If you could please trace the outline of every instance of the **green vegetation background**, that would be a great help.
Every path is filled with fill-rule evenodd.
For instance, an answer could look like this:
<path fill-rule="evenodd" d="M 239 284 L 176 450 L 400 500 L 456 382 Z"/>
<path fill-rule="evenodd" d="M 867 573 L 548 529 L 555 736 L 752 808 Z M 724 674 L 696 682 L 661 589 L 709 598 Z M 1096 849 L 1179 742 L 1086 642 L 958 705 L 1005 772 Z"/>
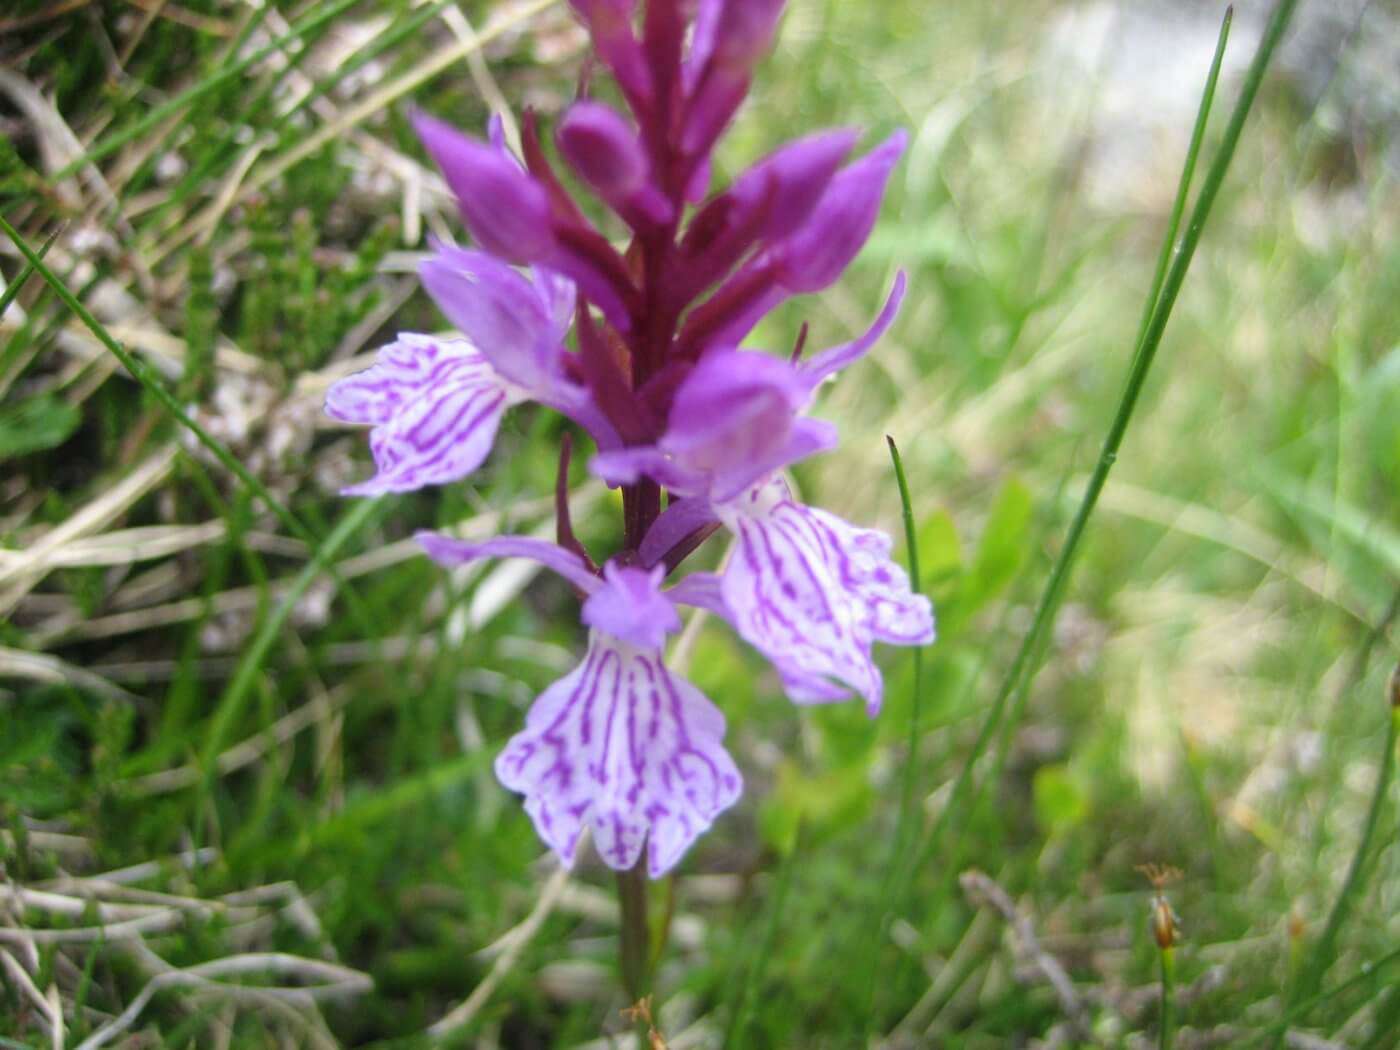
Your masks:
<path fill-rule="evenodd" d="M 843 449 L 798 468 L 802 492 L 844 516 L 900 534 L 900 502 L 883 435 L 898 440 L 909 479 L 922 578 L 938 609 L 940 640 L 924 654 L 914 750 L 912 656 L 885 651 L 889 702 L 873 723 L 854 705 L 796 710 L 761 661 L 714 622 L 686 634 L 688 675 L 724 709 L 747 792 L 652 899 L 670 920 L 657 1001 L 671 1047 L 1156 1045 L 1158 961 L 1142 864 L 1181 869 L 1167 893 L 1184 928 L 1176 956 L 1178 1045 L 1268 1045 L 1285 1004 L 1307 1000 L 1308 967 L 1366 822 L 1381 762 L 1400 564 L 1400 214 L 1393 125 L 1358 130 L 1279 72 L 1265 81 L 1031 688 L 1014 694 L 953 813 L 944 809 L 1041 591 L 1118 400 L 1210 51 L 1170 75 L 1187 108 L 1163 102 L 1149 71 L 1108 126 L 1104 99 L 1125 89 L 1107 57 L 1078 74 L 1064 49 L 1063 3 L 792 2 L 778 45 L 721 157 L 721 179 L 785 138 L 835 122 L 915 135 L 872 243 L 837 289 L 784 307 L 752 342 L 785 350 L 804 321 L 819 346 L 861 329 L 899 266 L 913 289 L 892 335 L 825 395 L 820 412 L 842 425 Z M 413 279 L 414 252 L 460 228 L 406 123 L 410 104 L 478 128 L 495 92 L 551 121 L 575 90 L 583 47 L 563 4 L 311 3 L 271 7 L 193 0 L 178 4 L 11 4 L 0 17 L 0 211 L 102 324 L 299 524 L 278 518 L 136 381 L 5 243 L 0 352 L 0 944 L 43 992 L 56 987 L 74 1046 L 131 1003 L 154 971 L 129 940 L 58 940 L 25 957 L 20 929 L 93 926 L 100 909 L 46 910 L 24 887 L 115 900 L 91 876 L 159 860 L 132 885 L 183 900 L 181 922 L 137 942 L 177 968 L 257 950 L 335 961 L 372 978 L 372 989 L 288 1013 L 180 988 L 160 991 L 116 1046 L 409 1045 L 492 972 L 506 935 L 552 892 L 542 926 L 507 950 L 492 993 L 450 1046 L 593 1046 L 621 1031 L 611 876 L 592 862 L 562 885 L 489 763 L 534 694 L 568 667 L 582 644 L 567 588 L 511 566 L 451 577 L 412 552 L 414 529 L 547 530 L 560 423 L 528 408 L 509 417 L 492 460 L 468 484 L 363 505 L 334 494 L 367 469 L 364 440 L 318 417 L 323 387 L 396 332 L 441 326 Z M 1400 858 L 1394 789 L 1382 798 L 1333 962 L 1287 1038 L 1375 1048 L 1398 1045 Z M 617 503 L 576 465 L 575 524 L 596 553 L 618 542 Z M 0 993 L 0 1046 L 47 1046 L 43 1014 L 8 969 Z M 1209 163 L 1253 45 L 1238 29 L 1202 156 Z M 1127 127 L 1136 164 L 1112 179 L 1099 153 Z M 897 846 L 905 771 L 912 769 L 913 837 Z M 997 912 L 987 890 L 1005 889 L 1026 925 Z M 1048 980 L 1047 959 L 1072 979 L 1069 1000 Z M 505 29 L 477 53 L 472 30 Z"/>

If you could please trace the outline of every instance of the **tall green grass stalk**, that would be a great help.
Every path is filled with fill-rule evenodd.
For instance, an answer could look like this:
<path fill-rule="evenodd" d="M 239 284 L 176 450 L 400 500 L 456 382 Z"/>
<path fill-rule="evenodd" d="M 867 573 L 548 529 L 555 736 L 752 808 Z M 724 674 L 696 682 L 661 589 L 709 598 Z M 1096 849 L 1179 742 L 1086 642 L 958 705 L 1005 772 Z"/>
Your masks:
<path fill-rule="evenodd" d="M 314 580 L 326 570 L 330 560 L 346 542 L 388 504 L 382 497 L 358 501 L 316 549 L 313 558 L 299 573 L 273 613 L 262 622 L 252 642 L 241 657 L 234 676 L 217 703 L 211 724 L 204 738 L 200 759 L 201 775 L 199 791 L 200 803 L 207 799 L 217 772 L 217 759 L 256 681 L 272 645 L 280 635 L 293 609 Z M 196 812 L 203 814 L 206 808 L 201 803 Z"/>
<path fill-rule="evenodd" d="M 1169 256 L 1171 260 L 1160 288 L 1149 299 L 1148 322 L 1142 329 L 1122 395 L 1094 469 L 1043 592 L 1033 618 L 950 794 L 920 853 L 920 863 L 927 861 L 939 844 L 949 821 L 967 808 L 964 804 L 975 766 L 990 743 L 1009 699 L 1021 688 L 1028 688 L 1036 669 L 1035 655 L 1052 627 L 1085 532 L 1120 449 L 1201 236 L 1230 165 L 1245 124 L 1275 50 L 1295 11 L 1297 0 L 1280 0 L 1262 37 L 1216 155 L 1209 168 L 1181 241 Z M 1183 181 L 1190 180 L 1202 143 L 1197 136 L 1183 170 Z M 1211 91 L 1203 92 L 1202 112 L 1197 121 L 1203 128 L 1211 103 Z M 1229 14 L 1222 26 L 1222 36 L 1228 32 Z M 1169 230 L 1168 245 L 1175 231 Z M 1207 81 L 1213 91 L 1214 78 Z"/>
<path fill-rule="evenodd" d="M 776 937 L 780 920 L 791 886 L 793 876 L 801 850 L 803 837 L 800 821 L 793 836 L 791 847 L 784 856 L 778 872 L 777 883 L 767 907 L 760 939 L 754 950 L 753 955 L 730 985 L 732 1002 L 722 1046 L 726 1048 L 742 1047 L 749 1022 L 753 992 L 763 984 Z"/>
<path fill-rule="evenodd" d="M 868 1034 L 874 1019 L 874 1003 L 878 967 L 873 964 L 872 956 L 885 942 L 896 902 L 902 901 L 913 873 L 909 855 L 916 831 L 916 810 L 915 799 L 918 776 L 918 753 L 921 730 L 923 661 L 923 646 L 914 646 L 911 655 L 913 676 L 906 759 L 901 774 L 901 788 L 895 832 L 877 897 L 872 901 L 865 920 L 867 927 L 878 931 L 877 938 L 864 940 L 865 971 L 864 1026 Z M 901 503 L 901 514 L 906 543 L 910 588 L 915 593 L 922 593 L 916 529 L 911 494 L 901 455 L 893 436 L 886 436 Z"/>
<path fill-rule="evenodd" d="M 902 867 L 904 860 L 903 854 L 908 835 L 912 833 L 915 788 L 917 779 L 917 754 L 920 731 L 922 696 L 923 646 L 914 646 L 911 655 L 913 676 L 907 757 L 904 768 L 894 849 L 890 870 L 892 874 Z M 911 496 L 906 474 L 896 442 L 892 436 L 886 435 L 901 502 L 901 513 L 906 543 L 910 587 L 914 594 L 922 593 L 916 529 Z"/>
<path fill-rule="evenodd" d="M 1387 723 L 1376 781 L 1362 830 L 1345 877 L 1323 929 L 1311 951 L 1306 953 L 1294 997 L 1306 999 L 1313 995 L 1335 959 L 1339 934 L 1354 906 L 1364 892 L 1373 843 L 1394 772 L 1397 741 L 1400 737 L 1400 665 L 1386 686 Z M 1275 1046 L 1282 1045 L 1283 1033 L 1275 1035 Z"/>

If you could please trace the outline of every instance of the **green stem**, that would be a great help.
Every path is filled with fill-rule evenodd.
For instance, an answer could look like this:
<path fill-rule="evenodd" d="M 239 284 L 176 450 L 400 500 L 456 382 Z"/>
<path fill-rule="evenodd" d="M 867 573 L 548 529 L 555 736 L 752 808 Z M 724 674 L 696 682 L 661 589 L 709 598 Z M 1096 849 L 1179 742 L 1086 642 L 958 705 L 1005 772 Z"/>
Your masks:
<path fill-rule="evenodd" d="M 892 916 L 903 900 L 912 872 L 908 857 L 915 832 L 915 800 L 918 775 L 918 749 L 921 729 L 923 646 L 915 646 L 912 651 L 913 679 L 906 760 L 901 773 L 900 801 L 896 827 L 877 898 L 865 921 L 877 926 L 880 934 L 873 939 L 862 935 L 866 979 L 864 1028 L 869 1036 L 874 1019 L 874 1003 L 879 967 L 872 964 L 872 957 L 887 941 L 887 932 Z M 899 491 L 911 590 L 916 594 L 921 593 L 921 576 L 918 557 L 917 537 L 911 495 L 901 456 L 893 436 L 886 437 Z"/>
<path fill-rule="evenodd" d="M 1174 1024 L 1173 1008 L 1174 1004 L 1175 974 L 1174 949 L 1170 946 L 1160 949 L 1161 971 L 1161 991 L 1159 1031 L 1159 1050 L 1170 1050 L 1173 1042 Z"/>
<path fill-rule="evenodd" d="M 649 980 L 649 930 L 647 914 L 647 882 L 644 855 L 631 869 L 617 872 L 617 888 L 621 912 L 620 951 L 623 982 L 630 1006 L 641 1001 L 647 995 Z"/>

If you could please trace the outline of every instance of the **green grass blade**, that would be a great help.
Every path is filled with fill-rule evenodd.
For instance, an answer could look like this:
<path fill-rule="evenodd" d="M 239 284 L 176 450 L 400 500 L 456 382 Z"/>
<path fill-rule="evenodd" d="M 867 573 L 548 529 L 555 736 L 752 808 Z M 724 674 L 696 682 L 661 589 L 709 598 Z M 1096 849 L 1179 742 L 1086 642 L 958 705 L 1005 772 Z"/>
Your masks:
<path fill-rule="evenodd" d="M 69 177 L 82 168 L 101 160 L 232 79 L 320 27 L 329 23 L 345 11 L 358 4 L 361 0 L 334 0 L 291 27 L 289 31 L 258 50 L 232 63 L 151 110 L 130 126 L 109 136 L 81 157 L 71 162 L 51 176 L 52 181 L 57 182 Z"/>
<path fill-rule="evenodd" d="M 1035 611 L 1031 627 L 1023 639 L 970 752 L 955 781 L 948 803 L 944 806 L 921 851 L 921 862 L 933 853 L 949 820 L 962 811 L 974 768 L 991 741 L 1010 697 L 1035 675 L 1035 656 L 1053 625 L 1087 525 L 1116 459 L 1206 222 L 1214 204 L 1270 61 L 1296 6 L 1296 0 L 1280 0 L 1263 35 L 1217 153 L 1211 165 L 1179 246 L 1171 256 L 1172 260 L 1135 351 L 1125 386 L 1095 467 Z M 1194 170 L 1194 159 L 1189 159 L 1185 171 Z"/>
<path fill-rule="evenodd" d="M 1377 980 L 1391 966 L 1400 962 L 1400 947 L 1372 962 L 1365 963 L 1356 973 L 1335 985 L 1316 994 L 1301 1002 L 1287 1008 L 1274 1022 L 1270 1028 L 1253 1036 L 1244 1046 L 1254 1046 L 1270 1038 L 1278 1038 L 1284 1035 L 1291 1023 L 1302 1018 L 1315 1007 L 1365 982 Z"/>
<path fill-rule="evenodd" d="M 1158 302 L 1180 226 L 1213 101 L 1233 18 L 1233 5 L 1225 10 L 1216 46 L 1195 121 L 1164 237 L 1159 252 L 1149 294 L 1145 301 L 1134 343 L 1135 347 L 1142 347 L 1148 326 Z"/>
<path fill-rule="evenodd" d="M 1371 848 L 1394 773 L 1396 744 L 1400 736 L 1400 705 L 1390 703 L 1387 724 L 1375 785 L 1361 833 L 1341 888 L 1315 945 L 1307 955 L 1307 961 L 1297 987 L 1300 995 L 1307 998 L 1314 993 L 1335 958 L 1338 936 L 1356 902 L 1364 890 Z M 1394 676 L 1388 693 L 1396 692 L 1394 683 L 1400 679 Z M 1400 677 L 1400 667 L 1395 674 Z"/>
<path fill-rule="evenodd" d="M 915 646 L 911 654 L 913 675 L 906 761 L 902 771 L 899 806 L 895 831 L 878 896 L 873 900 L 864 927 L 880 931 L 878 936 L 861 938 L 867 982 L 864 998 L 866 1032 L 873 1021 L 877 968 L 872 957 L 883 946 L 893 903 L 901 900 L 912 872 L 908 856 L 915 834 L 915 801 L 918 767 L 917 755 L 921 731 L 923 663 L 923 646 Z M 922 593 L 916 529 L 911 494 L 901 455 L 893 436 L 885 435 L 901 501 L 901 517 L 905 535 L 910 583 L 913 593 Z"/>
<path fill-rule="evenodd" d="M 240 660 L 234 675 L 218 702 L 201 750 L 201 779 L 199 793 L 201 801 L 207 797 L 217 771 L 217 759 L 264 663 L 273 643 L 280 634 L 296 604 L 342 546 L 386 504 L 381 498 L 357 502 L 316 550 L 312 559 L 299 573 L 275 610 L 263 621 L 252 642 Z"/>
<path fill-rule="evenodd" d="M 218 440 L 189 415 L 153 370 L 119 343 L 53 272 L 20 234 L 4 217 L 0 215 L 0 227 L 60 299 L 169 414 L 186 429 L 227 469 L 236 476 L 291 532 L 314 548 L 319 540 L 289 509 Z"/>
<path fill-rule="evenodd" d="M 922 666 L 923 646 L 915 646 L 912 651 L 913 677 L 909 731 L 909 752 L 904 771 L 895 843 L 895 855 L 890 870 L 895 872 L 902 862 L 903 847 L 911 827 L 917 768 L 916 758 L 920 729 L 922 693 Z M 901 513 L 906 542 L 910 588 L 916 594 L 921 593 L 921 576 L 918 557 L 917 537 L 910 490 L 900 453 L 893 437 L 886 435 L 901 502 Z"/>
<path fill-rule="evenodd" d="M 751 992 L 762 983 L 775 940 L 780 919 L 790 889 L 797 858 L 802 848 L 802 829 L 799 823 L 791 848 L 783 859 L 773 896 L 768 905 L 761 935 L 752 959 L 737 979 L 733 1006 L 729 1013 L 729 1019 L 722 1047 L 736 1047 L 743 1045 L 744 1034 L 749 1022 Z"/>
<path fill-rule="evenodd" d="M 3 316 L 29 279 L 36 271 L 35 267 L 27 257 L 25 263 L 20 271 L 0 295 L 0 318 Z M 60 232 L 56 230 L 39 250 L 37 254 L 41 261 L 45 257 Z"/>

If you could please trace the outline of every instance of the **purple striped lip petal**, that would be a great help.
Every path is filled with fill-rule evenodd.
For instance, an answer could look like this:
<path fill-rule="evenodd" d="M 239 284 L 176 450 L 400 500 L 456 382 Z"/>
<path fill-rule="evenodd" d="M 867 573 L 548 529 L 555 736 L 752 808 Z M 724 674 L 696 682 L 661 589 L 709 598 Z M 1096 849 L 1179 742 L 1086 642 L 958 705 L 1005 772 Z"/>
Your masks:
<path fill-rule="evenodd" d="M 874 641 L 911 645 L 929 644 L 935 635 L 929 599 L 913 593 L 906 575 L 890 558 L 890 540 L 881 533 L 853 527 L 835 516 L 795 502 L 783 481 L 774 480 L 751 490 L 738 500 L 717 508 L 722 521 L 735 534 L 736 546 L 719 584 L 728 617 L 743 638 L 762 652 L 778 669 L 791 699 L 800 703 L 828 702 L 855 693 L 863 697 L 872 717 L 881 706 L 883 683 L 871 653 Z"/>
<path fill-rule="evenodd" d="M 370 445 L 377 472 L 370 480 L 345 488 L 345 495 L 372 495 L 407 491 L 457 481 L 471 474 L 487 457 L 506 407 L 527 398 L 527 392 L 499 376 L 481 352 L 465 341 L 409 333 L 379 351 L 374 366 L 336 382 L 327 392 L 325 412 L 341 422 L 371 425 Z"/>
<path fill-rule="evenodd" d="M 525 729 L 510 740 L 495 762 L 497 777 L 507 788 L 525 795 L 525 807 L 542 839 L 571 867 L 583 829 L 590 828 L 596 849 L 608 867 L 629 870 L 646 850 L 648 874 L 656 879 L 674 867 L 698 836 L 739 797 L 743 781 L 722 740 L 726 724 L 720 711 L 693 685 L 667 671 L 658 652 L 642 649 L 594 630 L 583 664 L 542 693 L 529 710 Z"/>
<path fill-rule="evenodd" d="M 666 634 L 679 629 L 681 623 L 671 598 L 660 590 L 664 569 L 644 570 L 607 563 L 601 578 L 590 573 L 580 556 L 543 540 L 503 536 L 473 544 L 431 532 L 417 537 L 429 555 L 444 565 L 461 565 L 484 557 L 519 557 L 535 560 L 559 573 L 587 594 L 581 617 L 592 629 L 584 664 L 548 688 L 530 707 L 525 730 L 513 737 L 496 761 L 497 776 L 506 787 L 526 795 L 525 807 L 543 840 L 572 866 L 582 830 L 590 827 L 596 848 L 607 864 L 622 871 L 635 865 L 645 846 L 650 876 L 659 877 L 675 865 L 697 837 L 740 796 L 742 778 L 722 743 L 726 723 L 718 709 L 692 685 L 667 671 L 660 652 Z"/>

